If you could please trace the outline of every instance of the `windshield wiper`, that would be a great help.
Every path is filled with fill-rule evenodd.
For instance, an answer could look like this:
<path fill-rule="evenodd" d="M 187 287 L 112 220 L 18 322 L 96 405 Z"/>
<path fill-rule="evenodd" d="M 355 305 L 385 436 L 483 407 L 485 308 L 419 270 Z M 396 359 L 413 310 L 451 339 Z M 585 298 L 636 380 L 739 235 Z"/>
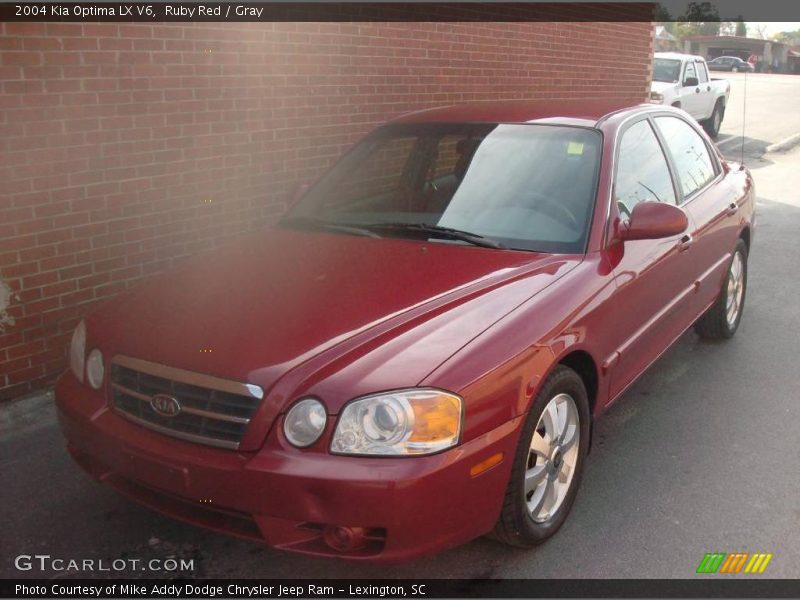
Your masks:
<path fill-rule="evenodd" d="M 362 226 L 373 229 L 392 231 L 411 231 L 465 242 L 477 246 L 498 249 L 503 249 L 507 247 L 504 245 L 478 234 L 457 229 L 422 223 L 406 223 L 398 222 L 396 223 L 380 223 L 364 225 Z"/>
<path fill-rule="evenodd" d="M 354 225 L 346 224 L 341 224 L 312 217 L 302 216 L 286 217 L 277 224 L 282 225 L 296 226 L 324 230 L 334 231 L 375 238 L 380 238 L 381 236 L 372 230 Z"/>

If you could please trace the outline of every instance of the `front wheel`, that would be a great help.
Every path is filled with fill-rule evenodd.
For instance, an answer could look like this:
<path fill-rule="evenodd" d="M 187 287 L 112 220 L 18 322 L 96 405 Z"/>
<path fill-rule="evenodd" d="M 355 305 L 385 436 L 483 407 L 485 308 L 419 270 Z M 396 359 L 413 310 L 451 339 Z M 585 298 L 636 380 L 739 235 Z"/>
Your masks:
<path fill-rule="evenodd" d="M 747 266 L 748 250 L 744 241 L 739 238 L 734 252 L 725 281 L 717 299 L 710 309 L 701 317 L 695 325 L 695 329 L 700 336 L 707 339 L 729 339 L 734 335 L 740 323 L 747 289 Z"/>
<path fill-rule="evenodd" d="M 576 497 L 588 448 L 590 415 L 587 393 L 582 380 L 576 372 L 566 366 L 558 366 L 546 381 L 533 403 L 522 430 L 501 514 L 493 533 L 494 538 L 511 545 L 522 547 L 531 547 L 542 543 L 557 532 L 565 520 Z"/>

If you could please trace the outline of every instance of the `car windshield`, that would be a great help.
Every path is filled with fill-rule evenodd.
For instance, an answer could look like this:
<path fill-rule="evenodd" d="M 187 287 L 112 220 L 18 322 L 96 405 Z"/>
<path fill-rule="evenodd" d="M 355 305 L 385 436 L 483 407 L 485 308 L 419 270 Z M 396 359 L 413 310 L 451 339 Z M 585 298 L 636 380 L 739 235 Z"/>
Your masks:
<path fill-rule="evenodd" d="M 302 197 L 282 223 L 289 226 L 314 226 L 344 233 L 428 239 L 444 243 L 472 244 L 553 253 L 583 253 L 596 194 L 601 141 L 599 130 L 555 125 L 448 123 L 444 124 L 397 124 L 381 127 L 354 147 Z"/>
<path fill-rule="evenodd" d="M 681 64 L 680 60 L 675 59 L 655 58 L 653 65 L 653 81 L 672 83 L 679 81 Z"/>

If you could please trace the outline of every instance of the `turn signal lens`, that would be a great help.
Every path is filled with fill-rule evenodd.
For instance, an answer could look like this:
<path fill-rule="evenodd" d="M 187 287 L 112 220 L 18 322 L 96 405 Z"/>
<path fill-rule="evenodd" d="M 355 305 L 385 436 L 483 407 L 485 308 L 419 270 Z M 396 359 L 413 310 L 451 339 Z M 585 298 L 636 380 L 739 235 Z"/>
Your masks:
<path fill-rule="evenodd" d="M 433 389 L 410 389 L 370 396 L 355 400 L 345 406 L 340 416 L 331 446 L 331 452 L 338 454 L 381 455 L 412 455 L 433 453 L 452 447 L 458 443 L 462 418 L 462 399 L 456 395 Z"/>

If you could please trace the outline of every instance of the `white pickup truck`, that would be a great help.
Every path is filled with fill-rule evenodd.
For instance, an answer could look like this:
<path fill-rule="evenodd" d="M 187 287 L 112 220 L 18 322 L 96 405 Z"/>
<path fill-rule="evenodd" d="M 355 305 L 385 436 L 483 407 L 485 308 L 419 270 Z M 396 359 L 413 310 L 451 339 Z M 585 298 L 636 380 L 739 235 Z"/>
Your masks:
<path fill-rule="evenodd" d="M 650 103 L 670 105 L 683 109 L 701 124 L 712 138 L 717 137 L 724 116 L 730 92 L 730 83 L 723 79 L 714 79 L 709 76 L 709 71 L 705 60 L 699 56 L 667 52 L 654 54 L 653 73 L 650 96 Z"/>

